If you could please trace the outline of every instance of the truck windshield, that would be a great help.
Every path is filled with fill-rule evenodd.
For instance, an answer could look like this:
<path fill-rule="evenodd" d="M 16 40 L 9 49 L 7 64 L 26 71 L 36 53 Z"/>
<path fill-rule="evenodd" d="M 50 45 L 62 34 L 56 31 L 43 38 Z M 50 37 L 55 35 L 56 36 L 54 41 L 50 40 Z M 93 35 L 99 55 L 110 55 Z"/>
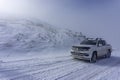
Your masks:
<path fill-rule="evenodd" d="M 97 41 L 95 40 L 85 40 L 83 41 L 79 44 L 88 45 L 96 45 L 97 43 Z"/>

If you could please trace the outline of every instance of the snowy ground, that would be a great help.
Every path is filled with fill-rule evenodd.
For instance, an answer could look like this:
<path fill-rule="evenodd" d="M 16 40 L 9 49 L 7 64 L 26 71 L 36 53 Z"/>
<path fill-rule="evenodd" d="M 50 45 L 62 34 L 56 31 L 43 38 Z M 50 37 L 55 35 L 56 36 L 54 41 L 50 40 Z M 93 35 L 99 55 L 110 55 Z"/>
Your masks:
<path fill-rule="evenodd" d="M 7 56 L 6 59 L 2 58 L 1 57 L 0 70 L 0 80 L 120 80 L 120 56 L 119 51 L 115 51 L 112 53 L 112 57 L 108 59 L 100 59 L 96 62 L 98 63 L 91 63 L 84 61 L 80 60 L 76 60 L 71 57 L 69 53 L 66 53 L 66 55 L 62 55 L 64 54 L 62 53 L 57 56 L 57 55 L 52 56 L 46 55 L 46 57 L 42 55 L 37 57 L 34 56 L 34 57 L 25 58 L 25 56 L 17 58 L 17 57 L 12 58 L 12 61 L 9 56 L 7 60 Z"/>
<path fill-rule="evenodd" d="M 75 32 L 71 30 L 65 29 L 59 29 L 51 25 L 37 20 L 25 19 L 0 19 L 0 80 L 120 80 L 120 76 L 119 78 L 120 72 L 120 56 L 119 51 L 114 51 L 111 58 L 107 59 L 101 59 L 96 63 L 90 63 L 85 61 L 73 59 L 70 54 L 70 50 L 72 45 L 79 44 L 83 39 L 84 41 L 85 37 L 81 32 Z"/>

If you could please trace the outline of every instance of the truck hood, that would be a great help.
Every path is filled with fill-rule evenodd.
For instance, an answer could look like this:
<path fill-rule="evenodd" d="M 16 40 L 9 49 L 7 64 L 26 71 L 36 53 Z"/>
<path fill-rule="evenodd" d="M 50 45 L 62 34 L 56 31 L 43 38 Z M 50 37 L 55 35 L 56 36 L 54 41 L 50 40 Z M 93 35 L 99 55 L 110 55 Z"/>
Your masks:
<path fill-rule="evenodd" d="M 74 45 L 76 46 L 72 46 L 75 47 L 93 47 L 95 45 Z"/>

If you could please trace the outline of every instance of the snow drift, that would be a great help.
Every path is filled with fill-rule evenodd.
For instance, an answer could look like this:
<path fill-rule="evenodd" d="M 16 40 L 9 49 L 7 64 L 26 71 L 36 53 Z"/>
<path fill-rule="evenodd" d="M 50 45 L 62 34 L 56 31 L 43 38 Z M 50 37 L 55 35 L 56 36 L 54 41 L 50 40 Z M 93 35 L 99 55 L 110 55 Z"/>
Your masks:
<path fill-rule="evenodd" d="M 71 30 L 65 29 L 60 29 L 53 26 L 44 22 L 36 20 L 26 19 L 0 19 L 0 49 L 3 50 L 12 50 L 29 51 L 34 50 L 32 51 L 40 50 L 38 51 L 43 50 L 49 48 L 64 48 L 69 47 L 74 44 L 79 44 L 81 40 L 82 40 L 86 37 L 80 32 L 75 32 Z"/>

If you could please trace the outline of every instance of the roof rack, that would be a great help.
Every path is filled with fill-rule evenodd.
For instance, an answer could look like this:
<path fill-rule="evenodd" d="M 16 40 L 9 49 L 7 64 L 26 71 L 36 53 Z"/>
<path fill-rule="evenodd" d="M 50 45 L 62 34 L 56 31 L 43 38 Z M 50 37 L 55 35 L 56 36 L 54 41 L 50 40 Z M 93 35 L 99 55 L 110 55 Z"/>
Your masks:
<path fill-rule="evenodd" d="M 96 38 L 96 40 L 104 40 L 101 38 Z"/>
<path fill-rule="evenodd" d="M 101 38 L 85 38 L 88 40 L 104 40 Z"/>
<path fill-rule="evenodd" d="M 85 38 L 88 40 L 95 40 L 95 38 Z"/>

